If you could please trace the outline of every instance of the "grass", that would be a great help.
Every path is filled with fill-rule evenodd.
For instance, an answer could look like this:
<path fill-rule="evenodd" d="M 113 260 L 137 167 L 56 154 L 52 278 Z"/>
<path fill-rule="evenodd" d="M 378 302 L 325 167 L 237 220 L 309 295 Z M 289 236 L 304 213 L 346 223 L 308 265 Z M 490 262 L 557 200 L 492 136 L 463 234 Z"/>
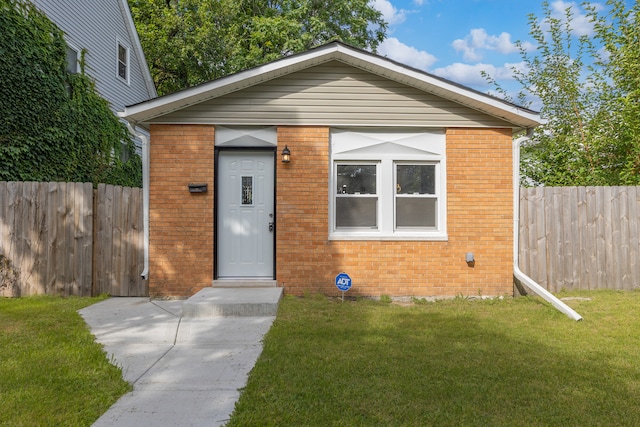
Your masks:
<path fill-rule="evenodd" d="M 339 426 L 400 425 L 425 426 L 478 426 L 565 426 L 640 426 L 640 296 L 640 292 L 591 292 L 564 296 L 586 296 L 592 300 L 573 299 L 568 303 L 585 318 L 582 322 L 572 321 L 540 300 L 532 298 L 478 300 L 458 299 L 405 306 L 370 300 L 344 301 L 316 296 L 302 298 L 286 297 L 282 302 L 277 319 L 265 339 L 263 352 L 251 374 L 228 426 L 274 425 Z"/>
<path fill-rule="evenodd" d="M 89 426 L 114 403 L 119 397 L 130 389 L 130 385 L 123 380 L 121 370 L 109 363 L 100 345 L 95 342 L 86 325 L 77 310 L 100 300 L 95 298 L 32 297 L 16 299 L 0 299 L 0 426 Z"/>

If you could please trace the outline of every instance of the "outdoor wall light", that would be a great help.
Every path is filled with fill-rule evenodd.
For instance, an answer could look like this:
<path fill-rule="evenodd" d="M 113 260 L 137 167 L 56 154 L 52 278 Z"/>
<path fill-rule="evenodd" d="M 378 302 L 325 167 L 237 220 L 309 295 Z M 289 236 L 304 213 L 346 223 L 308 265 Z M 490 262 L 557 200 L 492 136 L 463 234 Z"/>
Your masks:
<path fill-rule="evenodd" d="M 282 163 L 289 163 L 291 159 L 291 153 L 287 146 L 286 145 L 282 152 Z"/>
<path fill-rule="evenodd" d="M 474 255 L 472 252 L 467 252 L 465 256 L 465 261 L 470 264 L 475 262 Z"/>

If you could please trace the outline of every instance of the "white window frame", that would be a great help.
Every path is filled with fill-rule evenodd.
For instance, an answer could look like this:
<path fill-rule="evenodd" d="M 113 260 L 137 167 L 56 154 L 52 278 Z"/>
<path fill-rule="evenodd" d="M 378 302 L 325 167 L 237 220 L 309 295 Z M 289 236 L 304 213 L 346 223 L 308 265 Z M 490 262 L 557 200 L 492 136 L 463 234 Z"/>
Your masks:
<path fill-rule="evenodd" d="M 130 47 L 119 39 L 116 39 L 116 65 L 115 69 L 117 78 L 128 85 L 130 84 L 131 55 L 131 51 Z M 120 74 L 120 48 L 126 49 L 126 55 L 125 72 L 126 76 L 124 79 Z"/>
<path fill-rule="evenodd" d="M 406 165 L 434 166 L 435 184 L 433 194 L 426 193 L 422 194 L 400 194 L 396 191 L 394 195 L 393 202 L 394 206 L 393 210 L 394 214 L 394 230 L 399 231 L 423 231 L 428 229 L 435 232 L 438 228 L 438 224 L 439 216 L 438 212 L 439 198 L 441 190 L 438 184 L 440 180 L 439 170 L 440 168 L 440 163 L 435 161 L 394 161 L 393 167 L 394 183 L 394 188 L 397 188 L 398 184 L 397 179 L 397 166 Z M 411 199 L 415 198 L 420 199 L 436 199 L 435 223 L 435 227 L 412 227 L 404 226 L 399 228 L 397 224 L 397 203 L 399 198 Z"/>
<path fill-rule="evenodd" d="M 348 195 L 347 197 L 362 198 L 376 198 L 376 224 L 375 228 L 371 227 L 343 227 L 339 229 L 344 232 L 359 232 L 364 230 L 368 231 L 380 229 L 380 187 L 381 183 L 380 178 L 380 162 L 374 161 L 352 161 L 344 160 L 335 162 L 335 172 L 334 179 L 337 179 L 337 166 L 341 165 L 368 166 L 376 166 L 376 194 L 361 194 L 357 193 Z M 337 183 L 334 184 L 335 190 L 334 202 L 338 197 L 344 197 L 346 196 L 341 196 Z M 335 220 L 335 207 L 332 211 L 334 220 Z"/>
<path fill-rule="evenodd" d="M 429 131 L 401 130 L 340 130 L 332 130 L 329 187 L 329 240 L 409 240 L 442 241 L 448 240 L 446 207 L 447 203 L 446 184 L 446 138 L 443 130 Z M 363 228 L 337 228 L 336 224 L 337 170 L 337 164 L 359 164 L 368 164 L 377 163 L 377 185 L 378 207 L 377 229 Z M 436 227 L 403 227 L 398 229 L 395 225 L 396 203 L 396 165 L 403 164 L 435 164 L 436 172 L 435 196 L 436 200 Z M 405 134 L 408 142 L 404 143 Z"/>

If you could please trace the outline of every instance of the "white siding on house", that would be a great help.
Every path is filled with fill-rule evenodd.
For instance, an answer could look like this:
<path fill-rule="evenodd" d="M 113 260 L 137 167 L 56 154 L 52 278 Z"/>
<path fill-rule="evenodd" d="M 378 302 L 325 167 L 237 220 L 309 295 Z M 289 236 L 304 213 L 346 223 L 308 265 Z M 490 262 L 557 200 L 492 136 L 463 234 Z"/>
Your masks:
<path fill-rule="evenodd" d="M 130 105 L 144 101 L 156 96 L 155 91 L 149 88 L 146 82 L 143 67 L 147 66 L 143 59 L 138 57 L 135 36 L 131 34 L 126 20 L 128 12 L 120 0 L 33 0 L 33 3 L 64 31 L 67 42 L 74 47 L 86 51 L 85 61 L 86 63 L 85 72 L 95 80 L 98 92 L 109 101 L 114 112 L 122 111 L 126 105 Z M 118 40 L 129 49 L 129 66 L 130 78 L 128 84 L 117 76 L 117 46 Z"/>
<path fill-rule="evenodd" d="M 252 87 L 216 98 L 152 119 L 150 123 L 206 123 L 236 125 L 300 125 L 371 126 L 472 127 L 513 127 L 510 123 L 456 103 L 337 61 L 332 61 L 259 84 Z"/>

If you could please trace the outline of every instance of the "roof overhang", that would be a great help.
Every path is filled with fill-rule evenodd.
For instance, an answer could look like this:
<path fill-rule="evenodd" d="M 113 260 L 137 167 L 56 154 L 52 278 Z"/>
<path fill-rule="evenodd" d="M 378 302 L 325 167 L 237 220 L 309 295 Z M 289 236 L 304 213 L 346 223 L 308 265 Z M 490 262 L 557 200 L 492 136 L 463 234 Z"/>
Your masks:
<path fill-rule="evenodd" d="M 126 107 L 124 111 L 119 113 L 120 117 L 146 128 L 149 121 L 175 111 L 274 79 L 330 61 L 336 60 L 372 73 L 460 104 L 511 123 L 514 128 L 528 129 L 536 127 L 542 123 L 539 113 L 516 105 L 388 59 L 338 42 L 333 42 L 299 54 L 293 55 L 247 70 L 171 94 Z"/>

